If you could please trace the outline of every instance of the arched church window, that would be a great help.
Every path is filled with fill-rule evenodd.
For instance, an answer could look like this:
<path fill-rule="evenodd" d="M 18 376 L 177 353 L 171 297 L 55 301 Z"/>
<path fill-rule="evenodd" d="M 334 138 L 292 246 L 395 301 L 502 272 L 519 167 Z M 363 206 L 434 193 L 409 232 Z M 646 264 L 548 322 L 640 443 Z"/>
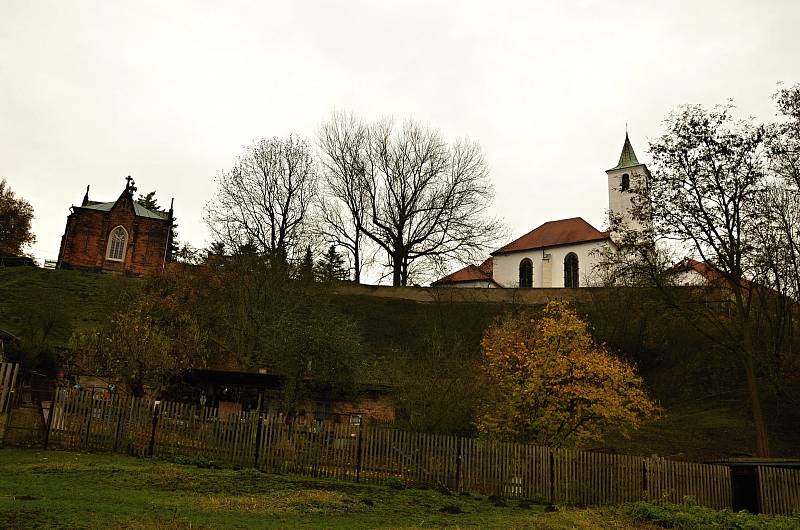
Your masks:
<path fill-rule="evenodd" d="M 568 288 L 575 288 L 579 287 L 579 264 L 577 255 L 571 252 L 564 258 L 564 286 Z"/>
<path fill-rule="evenodd" d="M 110 235 L 109 240 L 107 254 L 107 259 L 117 261 L 123 261 L 128 237 L 127 232 L 123 226 L 118 226 L 113 229 Z"/>
<path fill-rule="evenodd" d="M 519 267 L 519 288 L 531 288 L 532 286 L 533 265 L 531 259 L 525 258 L 520 262 Z"/>
<path fill-rule="evenodd" d="M 630 187 L 630 179 L 629 174 L 626 173 L 622 175 L 621 180 L 621 185 L 620 187 L 621 191 L 625 191 L 629 189 Z"/>

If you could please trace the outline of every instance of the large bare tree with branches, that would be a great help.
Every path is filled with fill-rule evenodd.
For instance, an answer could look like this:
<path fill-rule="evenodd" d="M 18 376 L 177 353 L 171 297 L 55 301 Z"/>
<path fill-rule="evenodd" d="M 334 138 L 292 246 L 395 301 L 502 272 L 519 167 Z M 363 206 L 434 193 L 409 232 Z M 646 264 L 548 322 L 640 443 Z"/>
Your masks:
<path fill-rule="evenodd" d="M 476 142 L 461 139 L 449 145 L 437 131 L 410 120 L 400 124 L 389 118 L 367 125 L 352 116 L 337 114 L 321 128 L 321 145 L 327 161 L 328 193 L 345 207 L 350 234 L 363 234 L 383 251 L 395 286 L 407 285 L 412 276 L 440 270 L 450 261 L 467 262 L 481 257 L 488 247 L 503 235 L 503 226 L 489 215 L 493 192 L 482 151 Z"/>
<path fill-rule="evenodd" d="M 275 138 L 261 140 L 247 147 L 231 169 L 220 174 L 217 180 L 217 195 L 207 206 L 206 221 L 216 239 L 234 249 L 253 244 L 259 252 L 284 258 L 294 255 L 303 250 L 303 245 L 310 231 L 310 213 L 318 192 L 318 178 L 316 168 L 307 143 L 303 140 L 291 136 L 285 139 Z"/>
<path fill-rule="evenodd" d="M 366 124 L 352 114 L 334 113 L 331 119 L 320 127 L 318 139 L 322 155 L 321 159 L 323 188 L 320 201 L 319 213 L 320 217 L 319 229 L 322 236 L 328 243 L 345 248 L 348 252 L 354 282 L 360 283 L 363 269 L 368 261 L 367 240 L 365 233 L 369 212 L 369 198 L 365 176 L 365 163 L 369 146 L 369 130 Z"/>

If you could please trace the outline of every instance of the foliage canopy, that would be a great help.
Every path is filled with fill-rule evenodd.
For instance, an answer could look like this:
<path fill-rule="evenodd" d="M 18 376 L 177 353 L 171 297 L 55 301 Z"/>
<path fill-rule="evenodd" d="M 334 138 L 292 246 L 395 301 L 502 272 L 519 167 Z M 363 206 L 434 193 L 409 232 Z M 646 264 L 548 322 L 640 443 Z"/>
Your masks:
<path fill-rule="evenodd" d="M 530 313 L 502 318 L 489 327 L 482 340 L 483 356 L 482 370 L 488 395 L 480 407 L 477 423 L 480 432 L 509 441 L 528 442 L 557 447 L 579 445 L 584 441 L 601 439 L 606 431 L 618 429 L 624 431 L 638 427 L 641 421 L 657 412 L 657 406 L 650 400 L 634 367 L 609 353 L 604 347 L 593 342 L 586 324 L 567 303 L 552 300 L 538 318 Z"/>
<path fill-rule="evenodd" d="M 31 229 L 31 224 L 33 217 L 33 209 L 29 202 L 15 195 L 3 178 L 0 182 L 0 256 L 20 256 L 26 248 L 35 242 L 35 237 Z"/>

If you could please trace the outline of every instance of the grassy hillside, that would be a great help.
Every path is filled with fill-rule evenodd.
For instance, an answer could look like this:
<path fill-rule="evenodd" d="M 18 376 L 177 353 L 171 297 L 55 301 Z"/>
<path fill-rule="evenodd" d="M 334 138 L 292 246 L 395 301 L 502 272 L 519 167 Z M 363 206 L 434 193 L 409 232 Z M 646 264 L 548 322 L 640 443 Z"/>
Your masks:
<path fill-rule="evenodd" d="M 135 286 L 137 279 L 114 275 L 96 274 L 62 270 L 48 270 L 31 267 L 5 268 L 0 267 L 0 328 L 22 337 L 44 334 L 47 341 L 55 346 L 66 345 L 73 331 L 97 324 L 105 314 L 111 312 L 125 289 Z"/>
<path fill-rule="evenodd" d="M 696 338 L 672 322 L 661 322 L 658 312 L 642 316 L 614 308 L 626 305 L 628 301 L 618 300 L 615 307 L 588 304 L 580 309 L 589 317 L 598 339 L 638 365 L 653 396 L 665 409 L 662 417 L 649 423 L 629 439 L 616 437 L 596 449 L 694 459 L 722 457 L 753 452 L 750 417 L 737 364 L 697 346 Z M 468 368 L 480 355 L 479 344 L 484 328 L 499 315 L 519 308 L 506 304 L 484 303 L 427 303 L 359 295 L 334 295 L 332 302 L 358 322 L 368 348 L 363 377 L 396 385 L 399 393 L 429 400 L 419 407 L 443 418 L 438 421 L 420 427 L 465 432 L 469 429 L 471 387 Z M 123 291 L 136 287 L 140 280 L 119 276 L 24 268 L 0 268 L 0 327 L 20 336 L 48 328 L 48 342 L 57 347 L 66 345 L 73 330 L 95 325 L 112 312 Z M 770 422 L 771 442 L 777 455 L 797 455 L 800 439 L 800 413 L 783 406 L 780 400 L 766 392 L 764 396 L 765 413 Z M 465 379 L 449 387 L 446 379 L 454 374 Z"/>

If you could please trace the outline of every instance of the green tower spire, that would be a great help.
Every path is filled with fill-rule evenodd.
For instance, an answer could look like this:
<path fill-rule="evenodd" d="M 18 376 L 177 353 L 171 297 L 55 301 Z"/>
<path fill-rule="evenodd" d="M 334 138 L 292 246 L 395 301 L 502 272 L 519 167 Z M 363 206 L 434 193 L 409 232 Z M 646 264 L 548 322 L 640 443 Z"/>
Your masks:
<path fill-rule="evenodd" d="M 626 132 L 625 140 L 618 164 L 613 168 L 611 170 L 621 169 L 640 165 L 630 142 L 627 131 Z"/>

